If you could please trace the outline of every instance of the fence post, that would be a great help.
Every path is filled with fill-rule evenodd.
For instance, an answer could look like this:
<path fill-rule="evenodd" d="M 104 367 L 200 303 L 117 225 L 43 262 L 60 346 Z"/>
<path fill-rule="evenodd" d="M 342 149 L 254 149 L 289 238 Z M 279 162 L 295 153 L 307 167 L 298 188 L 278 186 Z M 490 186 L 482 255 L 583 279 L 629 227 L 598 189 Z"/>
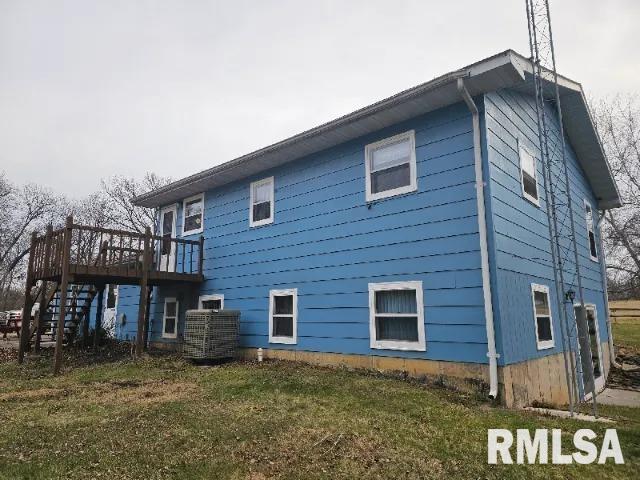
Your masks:
<path fill-rule="evenodd" d="M 139 356 L 143 354 L 145 340 L 144 337 L 145 321 L 147 305 L 148 285 L 148 278 L 150 267 L 150 260 L 151 232 L 150 227 L 146 227 L 144 238 L 144 245 L 142 265 L 142 275 L 140 283 L 140 292 L 138 314 L 138 319 L 136 339 L 136 355 Z"/>
<path fill-rule="evenodd" d="M 33 272 L 35 244 L 37 236 L 36 232 L 34 231 L 31 236 L 28 265 L 25 287 L 25 295 L 24 304 L 22 312 L 22 319 L 18 357 L 18 362 L 23 363 L 25 354 L 30 338 L 30 329 L 31 311 L 33 304 L 33 300 L 31 294 L 31 290 L 35 283 L 33 279 Z"/>
<path fill-rule="evenodd" d="M 59 315 L 56 336 L 56 340 L 54 358 L 54 375 L 58 374 L 62 365 L 62 353 L 65 325 L 67 292 L 69 281 L 69 257 L 71 253 L 71 248 L 73 221 L 73 216 L 67 216 L 64 232 L 62 255 L 62 267 L 60 287 Z"/>

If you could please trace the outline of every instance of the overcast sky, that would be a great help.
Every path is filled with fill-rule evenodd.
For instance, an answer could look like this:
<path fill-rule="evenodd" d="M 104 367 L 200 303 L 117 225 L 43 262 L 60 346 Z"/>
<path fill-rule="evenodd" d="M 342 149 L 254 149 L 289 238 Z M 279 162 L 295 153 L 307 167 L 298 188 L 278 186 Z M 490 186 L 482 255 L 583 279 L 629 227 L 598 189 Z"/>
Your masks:
<path fill-rule="evenodd" d="M 64 1 L 0 0 L 0 166 L 14 182 L 36 182 L 77 197 L 97 189 L 100 178 L 115 174 L 141 176 L 148 170 L 176 179 L 223 162 L 299 132 L 447 72 L 511 47 L 528 56 L 528 43 L 524 0 L 391 1 L 310 1 L 84 0 Z M 582 83 L 589 96 L 640 91 L 640 0 L 554 0 L 551 4 L 559 72 Z"/>

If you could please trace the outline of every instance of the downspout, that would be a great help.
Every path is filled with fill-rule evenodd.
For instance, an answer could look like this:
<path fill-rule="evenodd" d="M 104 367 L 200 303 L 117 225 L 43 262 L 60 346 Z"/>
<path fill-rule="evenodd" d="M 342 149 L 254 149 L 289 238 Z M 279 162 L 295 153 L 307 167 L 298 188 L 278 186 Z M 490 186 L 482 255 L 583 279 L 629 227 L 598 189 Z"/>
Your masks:
<path fill-rule="evenodd" d="M 599 246 L 601 255 L 601 259 L 600 263 L 604 294 L 604 301 L 608 335 L 609 352 L 611 365 L 617 368 L 622 368 L 616 361 L 612 332 L 608 293 L 608 286 L 606 268 L 606 263 L 605 252 L 602 239 L 601 229 L 601 225 L 605 217 L 604 209 L 600 215 L 597 224 L 597 231 L 599 242 Z"/>
<path fill-rule="evenodd" d="M 463 78 L 458 78 L 457 83 L 458 90 L 472 115 L 473 135 L 473 142 L 477 207 L 480 248 L 482 280 L 485 312 L 489 366 L 489 382 L 490 386 L 489 397 L 496 398 L 498 394 L 498 383 L 497 360 L 499 356 L 496 352 L 494 321 L 488 251 L 486 216 L 484 193 L 484 182 L 481 149 L 481 138 L 479 112 L 477 107 L 466 88 Z"/>

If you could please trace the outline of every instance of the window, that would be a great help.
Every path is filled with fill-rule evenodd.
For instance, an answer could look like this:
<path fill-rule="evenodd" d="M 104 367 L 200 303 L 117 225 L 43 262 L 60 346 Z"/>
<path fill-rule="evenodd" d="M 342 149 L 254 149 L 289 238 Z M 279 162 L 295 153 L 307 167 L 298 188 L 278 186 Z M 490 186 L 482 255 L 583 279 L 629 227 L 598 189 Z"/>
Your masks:
<path fill-rule="evenodd" d="M 594 228 L 594 224 L 593 213 L 591 205 L 585 199 L 585 215 L 589 246 L 590 256 L 593 261 L 598 261 L 598 255 Z"/>
<path fill-rule="evenodd" d="M 107 297 L 106 308 L 111 309 L 116 308 L 117 305 L 118 287 L 117 285 L 109 284 L 107 288 Z"/>
<path fill-rule="evenodd" d="M 401 282 L 369 284 L 370 334 L 370 347 L 378 349 L 409 350 L 425 351 L 425 341 L 423 295 L 422 281 L 414 282 Z"/>
<path fill-rule="evenodd" d="M 203 230 L 204 193 L 185 199 L 183 203 L 183 218 L 182 235 L 188 235 L 202 232 Z"/>
<path fill-rule="evenodd" d="M 417 190 L 415 143 L 415 135 L 413 130 L 365 146 L 366 181 L 366 201 L 372 201 Z"/>
<path fill-rule="evenodd" d="M 553 328 L 549 297 L 549 287 L 542 285 L 532 284 L 532 290 L 533 306 L 536 328 L 536 337 L 538 350 L 551 348 L 554 346 L 553 333 Z"/>
<path fill-rule="evenodd" d="M 210 295 L 203 295 L 199 297 L 199 309 L 223 310 L 224 306 L 224 296 L 220 294 L 214 294 Z"/>
<path fill-rule="evenodd" d="M 270 313 L 269 322 L 269 342 L 274 343 L 295 344 L 297 340 L 297 289 L 292 289 L 288 290 L 270 290 L 270 305 L 269 309 Z"/>
<path fill-rule="evenodd" d="M 251 183 L 250 190 L 250 226 L 254 227 L 272 223 L 274 218 L 274 178 L 270 177 L 265 179 Z"/>
<path fill-rule="evenodd" d="M 536 160 L 534 156 L 522 146 L 519 146 L 519 151 L 522 189 L 524 197 L 539 207 L 539 201 L 537 185 L 537 181 Z"/>
<path fill-rule="evenodd" d="M 164 303 L 164 311 L 163 320 L 162 337 L 167 338 L 177 338 L 177 326 L 178 320 L 179 304 L 175 298 L 171 297 L 166 297 Z"/>

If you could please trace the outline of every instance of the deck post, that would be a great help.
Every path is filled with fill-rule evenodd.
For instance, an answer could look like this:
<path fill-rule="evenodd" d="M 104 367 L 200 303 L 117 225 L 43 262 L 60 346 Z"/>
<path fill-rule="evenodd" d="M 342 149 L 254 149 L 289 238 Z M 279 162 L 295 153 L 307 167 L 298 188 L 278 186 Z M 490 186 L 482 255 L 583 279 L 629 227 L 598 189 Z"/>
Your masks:
<path fill-rule="evenodd" d="M 40 301 L 36 325 L 34 351 L 39 353 L 41 341 L 43 316 L 47 307 L 48 296 L 47 295 L 48 282 L 43 280 Z M 50 260 L 52 240 L 53 226 L 49 223 L 46 228 L 44 260 L 42 268 L 45 273 L 48 272 Z"/>
<path fill-rule="evenodd" d="M 103 314 L 103 310 L 104 292 L 106 285 L 98 285 L 97 287 L 99 290 L 96 309 L 95 321 L 94 332 L 93 345 L 93 349 L 96 350 L 99 344 L 99 334 L 102 327 Z"/>
<path fill-rule="evenodd" d="M 151 230 L 146 226 L 144 238 L 144 246 L 142 264 L 142 275 L 140 283 L 140 292 L 138 314 L 138 319 L 136 339 L 136 355 L 138 356 L 142 355 L 144 348 L 144 325 L 146 316 L 148 289 L 148 280 L 150 265 Z"/>
<path fill-rule="evenodd" d="M 86 304 L 86 299 L 81 311 L 82 321 L 82 345 L 85 349 L 89 344 L 89 330 L 90 314 L 89 316 L 90 306 L 88 311 L 85 310 Z M 93 285 L 88 290 L 87 295 L 91 296 L 93 291 Z"/>
<path fill-rule="evenodd" d="M 66 308 L 67 292 L 69 281 L 69 256 L 71 252 L 71 248 L 73 221 L 72 216 L 68 216 L 66 221 L 63 240 L 62 263 L 62 269 L 60 289 L 59 315 L 56 335 L 56 339 L 54 359 L 54 375 L 58 374 L 62 365 L 62 353 L 66 314 Z"/>
<path fill-rule="evenodd" d="M 39 303 L 39 307 L 37 317 L 35 321 L 35 338 L 34 351 L 39 353 L 40 347 L 42 330 L 42 326 L 43 316 L 45 311 L 47 307 L 47 294 L 48 282 L 43 280 L 41 287 Z"/>
<path fill-rule="evenodd" d="M 201 235 L 199 239 L 199 247 L 198 272 L 201 276 L 203 273 L 204 250 L 204 236 Z"/>
<path fill-rule="evenodd" d="M 22 320 L 19 345 L 18 360 L 19 364 L 24 362 L 24 356 L 30 340 L 30 327 L 31 311 L 33 304 L 33 300 L 31 294 L 31 290 L 35 283 L 33 279 L 33 269 L 35 248 L 34 248 L 37 236 L 36 232 L 34 231 L 31 236 L 31 240 L 26 280 L 25 285 L 25 295 L 24 304 L 22 312 Z"/>
<path fill-rule="evenodd" d="M 144 331 L 143 335 L 144 341 L 144 349 L 147 350 L 148 341 L 149 337 L 150 323 L 150 309 L 153 287 L 148 287 L 147 289 L 148 293 L 146 299 L 145 319 L 144 322 Z"/>

